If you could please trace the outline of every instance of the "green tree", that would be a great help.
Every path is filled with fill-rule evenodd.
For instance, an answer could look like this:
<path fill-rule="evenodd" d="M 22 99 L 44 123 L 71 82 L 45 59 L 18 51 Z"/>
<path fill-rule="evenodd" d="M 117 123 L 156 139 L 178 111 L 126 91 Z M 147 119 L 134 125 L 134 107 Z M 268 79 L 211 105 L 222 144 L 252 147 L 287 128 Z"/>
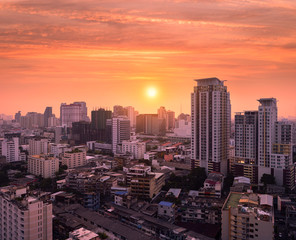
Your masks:
<path fill-rule="evenodd" d="M 0 186 L 5 186 L 9 184 L 9 179 L 6 171 L 0 171 Z"/>
<path fill-rule="evenodd" d="M 275 184 L 275 180 L 274 176 L 273 176 L 269 174 L 263 174 L 263 176 L 261 178 L 260 182 L 264 184 L 264 185 L 266 188 L 267 184 Z"/>

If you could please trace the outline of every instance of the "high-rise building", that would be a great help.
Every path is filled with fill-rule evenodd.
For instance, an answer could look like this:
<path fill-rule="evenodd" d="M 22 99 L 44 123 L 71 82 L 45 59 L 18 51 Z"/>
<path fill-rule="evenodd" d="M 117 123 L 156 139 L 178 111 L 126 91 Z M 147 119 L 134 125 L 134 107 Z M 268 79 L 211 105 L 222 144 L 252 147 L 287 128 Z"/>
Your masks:
<path fill-rule="evenodd" d="M 34 139 L 29 139 L 29 155 L 33 155 L 48 154 L 48 148 L 49 142 L 47 138 L 32 138 Z"/>
<path fill-rule="evenodd" d="M 139 133 L 149 134 L 156 135 L 164 135 L 165 133 L 166 128 L 165 127 L 165 119 L 158 118 L 158 115 L 156 114 L 141 114 L 137 116 L 136 125 L 136 132 Z"/>
<path fill-rule="evenodd" d="M 196 79 L 197 85 L 194 89 L 194 91 L 191 95 L 192 137 L 191 141 L 192 151 L 192 167 L 200 166 L 206 169 L 206 172 L 216 171 L 225 174 L 227 173 L 228 150 L 229 146 L 231 116 L 230 95 L 225 85 L 224 87 L 224 81 L 222 81 L 217 78 Z"/>
<path fill-rule="evenodd" d="M 28 157 L 28 172 L 37 176 L 41 176 L 40 175 L 44 178 L 51 178 L 55 177 L 55 173 L 58 172 L 59 168 L 59 159 L 54 157 L 52 157 L 45 155 L 33 155 Z"/>
<path fill-rule="evenodd" d="M 88 141 L 96 140 L 96 130 L 91 128 L 91 123 L 85 121 L 81 121 L 79 122 L 73 122 L 72 125 L 72 135 L 71 139 L 75 141 L 75 144 L 79 145 L 80 144 L 86 144 L 87 140 Z"/>
<path fill-rule="evenodd" d="M 127 112 L 125 108 L 124 107 L 119 105 L 115 105 L 113 108 L 113 117 L 123 116 L 127 116 Z"/>
<path fill-rule="evenodd" d="M 129 119 L 125 116 L 121 116 L 112 119 L 112 152 L 115 154 L 119 152 L 118 147 L 119 144 L 122 144 L 122 141 L 125 140 L 130 140 L 130 123 Z"/>
<path fill-rule="evenodd" d="M 106 110 L 102 108 L 101 108 L 97 110 L 93 110 L 91 113 L 91 124 L 94 129 L 101 130 L 105 130 L 106 128 L 106 120 L 112 118 L 112 112 L 110 110 Z"/>
<path fill-rule="evenodd" d="M 21 111 L 18 111 L 15 115 L 15 121 L 18 123 L 22 122 L 21 121 Z"/>
<path fill-rule="evenodd" d="M 167 121 L 166 125 L 168 130 L 171 130 L 175 128 L 175 112 L 173 111 L 168 110 L 167 113 Z"/>
<path fill-rule="evenodd" d="M 259 184 L 264 173 L 274 176 L 277 185 L 284 186 L 291 191 L 295 186 L 295 167 L 293 166 L 292 147 L 292 138 L 293 126 L 288 122 L 277 122 L 277 102 L 275 98 L 263 98 L 259 100 L 260 103 L 258 111 L 246 111 L 244 114 L 240 113 L 236 114 L 235 119 L 235 155 L 234 160 L 231 164 L 231 169 L 235 177 L 236 176 L 244 176 L 249 178 L 253 184 Z"/>
<path fill-rule="evenodd" d="M 258 111 L 246 111 L 243 113 L 237 113 L 235 116 L 235 148 L 234 161 L 231 167 L 233 173 L 236 177 L 240 176 L 244 176 L 249 178 L 253 184 L 258 184 L 258 123 Z"/>
<path fill-rule="evenodd" d="M 273 239 L 274 235 L 274 220 L 273 197 L 270 195 L 262 195 L 251 193 L 239 193 L 231 192 L 226 200 L 222 209 L 222 240 L 249 239 L 255 239 L 259 240 L 264 239 Z"/>
<path fill-rule="evenodd" d="M 48 127 L 49 125 L 49 118 L 52 117 L 53 117 L 52 111 L 52 107 L 46 107 L 45 111 L 44 112 L 44 127 Z"/>
<path fill-rule="evenodd" d="M 278 121 L 280 122 L 276 122 L 275 129 L 275 131 L 276 143 L 285 144 L 293 144 L 293 140 L 294 127 L 295 127 L 293 123 L 288 121 Z"/>
<path fill-rule="evenodd" d="M 25 115 L 27 116 L 21 116 L 21 119 L 20 124 L 21 122 L 21 127 L 29 129 L 39 128 L 43 128 L 44 126 L 44 115 L 40 113 L 34 112 L 29 112 Z"/>
<path fill-rule="evenodd" d="M 52 205 L 50 201 L 42 201 L 39 197 L 29 194 L 26 187 L 7 186 L 0 189 L 0 239 L 11 239 L 34 240 L 52 240 L 53 236 L 52 225 Z"/>
<path fill-rule="evenodd" d="M 19 138 L 17 137 L 7 137 L 9 138 L 4 138 L 4 140 L 2 142 L 2 155 L 6 157 L 6 162 L 10 163 L 11 162 L 19 161 L 20 157 L 19 142 Z"/>
<path fill-rule="evenodd" d="M 161 119 L 166 119 L 167 117 L 167 112 L 164 106 L 162 106 L 157 110 L 158 118 Z"/>
<path fill-rule="evenodd" d="M 135 127 L 136 125 L 136 118 L 137 114 L 134 108 L 135 107 L 129 106 L 127 107 L 125 107 L 126 113 L 127 111 L 127 116 L 130 121 L 130 123 L 131 127 Z"/>
<path fill-rule="evenodd" d="M 246 111 L 243 113 L 237 113 L 235 116 L 235 157 L 239 158 L 246 163 L 250 163 L 257 164 L 257 156 L 258 152 L 257 148 L 258 142 L 258 111 Z"/>
<path fill-rule="evenodd" d="M 86 103 L 84 102 L 74 102 L 74 103 L 67 105 L 66 103 L 62 103 L 60 107 L 60 119 L 62 126 L 72 127 L 72 123 L 75 122 L 84 121 L 89 122 L 89 119 L 87 115 L 87 110 Z"/>
<path fill-rule="evenodd" d="M 269 170 L 270 166 L 270 156 L 272 149 L 272 144 L 275 143 L 275 127 L 277 120 L 277 102 L 275 98 L 263 98 L 257 101 L 261 102 L 260 103 L 258 117 L 258 129 L 259 133 L 258 138 L 258 156 L 259 172 L 262 172 L 259 177 L 266 172 L 263 170 Z"/>

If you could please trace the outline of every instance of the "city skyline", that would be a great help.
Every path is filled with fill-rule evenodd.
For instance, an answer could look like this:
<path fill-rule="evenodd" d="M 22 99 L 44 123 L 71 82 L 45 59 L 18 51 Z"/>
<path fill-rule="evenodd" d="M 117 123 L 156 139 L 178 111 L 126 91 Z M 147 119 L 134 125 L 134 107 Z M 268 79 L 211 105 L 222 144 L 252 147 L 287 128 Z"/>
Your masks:
<path fill-rule="evenodd" d="M 9 99 L 0 103 L 1 113 L 13 115 L 20 109 L 23 114 L 30 111 L 43 112 L 46 106 L 52 106 L 55 114 L 59 116 L 59 107 L 62 102 L 86 101 L 89 111 L 100 106 L 112 109 L 113 105 L 133 106 L 141 113 L 153 113 L 162 105 L 179 114 L 182 107 L 182 112 L 190 113 L 190 93 L 195 79 L 207 77 L 216 77 L 227 82 L 228 89 L 231 93 L 232 118 L 235 112 L 258 109 L 257 99 L 273 97 L 278 99 L 279 117 L 296 117 L 296 103 L 290 100 L 296 88 L 295 74 L 296 70 L 294 63 L 296 59 L 294 38 L 295 28 L 291 23 L 295 21 L 296 3 L 289 1 L 249 1 L 239 2 L 215 0 L 211 1 L 189 1 L 183 0 L 162 2 L 156 0 L 151 3 L 144 1 L 80 1 L 69 0 L 40 2 L 31 0 L 23 1 L 15 0 L 0 2 L 0 41 L 1 87 L 0 92 L 2 99 Z M 148 98 L 146 92 L 149 87 L 155 87 L 158 95 L 154 98 Z"/>

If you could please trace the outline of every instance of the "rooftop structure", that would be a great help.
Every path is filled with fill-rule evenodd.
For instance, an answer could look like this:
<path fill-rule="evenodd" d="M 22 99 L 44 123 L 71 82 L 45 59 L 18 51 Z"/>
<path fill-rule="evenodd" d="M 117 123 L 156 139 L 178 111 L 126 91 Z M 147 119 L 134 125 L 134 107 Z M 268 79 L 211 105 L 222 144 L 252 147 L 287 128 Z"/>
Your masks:
<path fill-rule="evenodd" d="M 226 200 L 222 209 L 222 240 L 231 239 L 273 239 L 273 226 L 274 222 L 273 203 L 273 197 L 269 195 L 265 195 L 255 194 L 251 192 L 247 193 L 239 193 L 231 192 Z"/>

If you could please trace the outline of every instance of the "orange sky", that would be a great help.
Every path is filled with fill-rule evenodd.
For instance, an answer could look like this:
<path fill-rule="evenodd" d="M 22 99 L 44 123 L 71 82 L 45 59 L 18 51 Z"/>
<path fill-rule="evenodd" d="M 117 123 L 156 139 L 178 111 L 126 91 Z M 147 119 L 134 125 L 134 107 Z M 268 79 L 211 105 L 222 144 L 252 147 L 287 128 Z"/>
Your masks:
<path fill-rule="evenodd" d="M 90 111 L 95 107 L 104 107 L 111 108 L 117 104 L 125 106 L 132 105 L 142 113 L 154 113 L 160 105 L 179 113 L 182 106 L 183 112 L 190 113 L 190 97 L 196 78 L 215 77 L 225 80 L 231 94 L 232 112 L 257 109 L 258 105 L 256 100 L 262 97 L 274 97 L 278 99 L 279 116 L 296 116 L 296 27 L 296 1 L 280 0 L 170 0 L 124 0 L 24 0 L 1 0 L 0 8 L 0 113 L 13 114 L 20 109 L 24 115 L 28 111 L 43 112 L 46 106 L 52 106 L 54 111 L 59 117 L 59 107 L 61 102 L 86 101 Z M 159 96 L 154 99 L 146 98 L 145 91 L 150 86 L 155 86 L 158 90 Z"/>

